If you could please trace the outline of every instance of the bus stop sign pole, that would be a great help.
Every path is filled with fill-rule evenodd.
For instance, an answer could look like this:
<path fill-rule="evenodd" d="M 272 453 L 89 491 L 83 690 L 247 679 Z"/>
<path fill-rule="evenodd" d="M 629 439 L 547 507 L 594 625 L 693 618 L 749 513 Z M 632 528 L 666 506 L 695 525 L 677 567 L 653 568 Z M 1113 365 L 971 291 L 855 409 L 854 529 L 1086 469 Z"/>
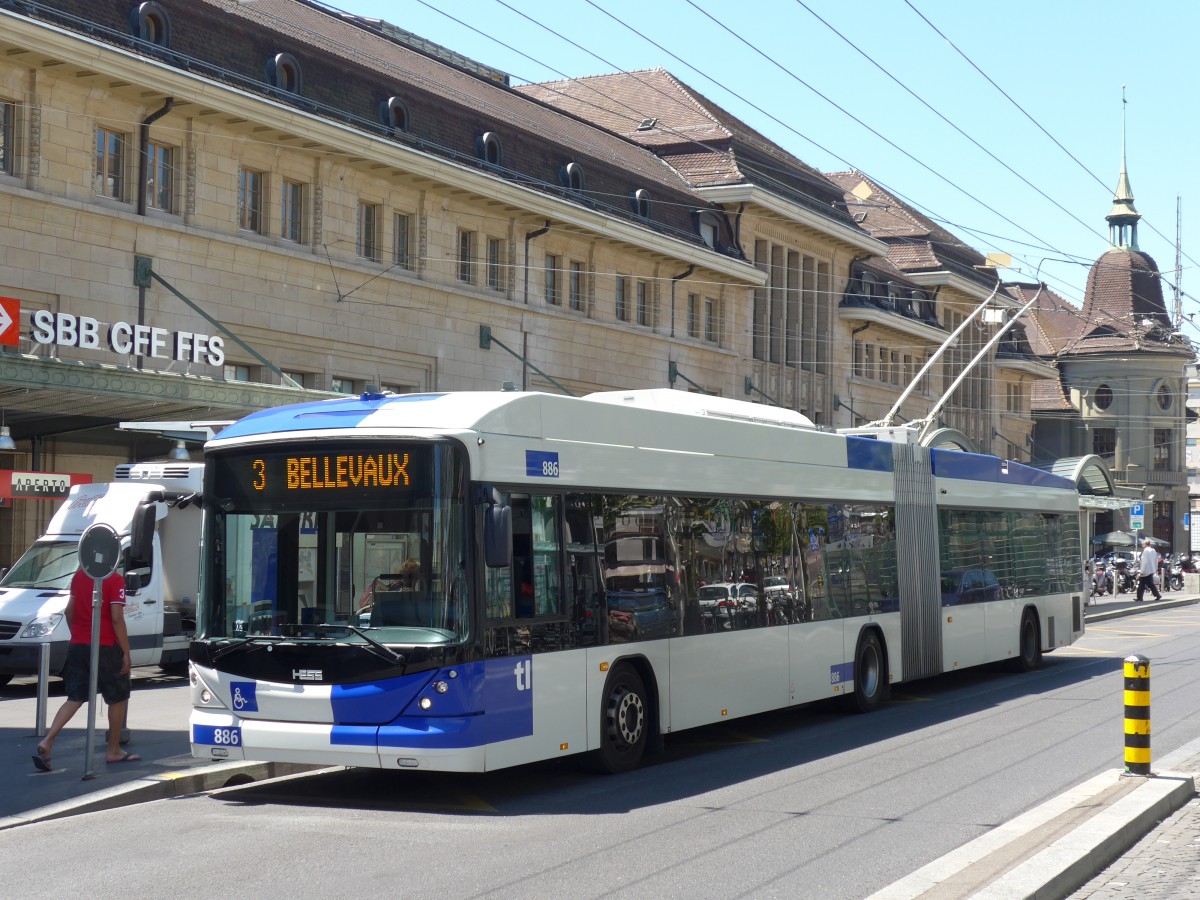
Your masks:
<path fill-rule="evenodd" d="M 115 531 L 109 526 L 97 523 L 86 529 L 80 539 L 79 550 L 80 565 L 86 575 L 93 579 L 93 586 L 89 672 L 89 696 L 85 752 L 85 770 L 81 780 L 92 780 L 95 776 L 93 772 L 94 759 L 96 704 L 98 685 L 99 636 L 101 616 L 103 581 L 115 571 L 120 553 L 120 540 Z"/>

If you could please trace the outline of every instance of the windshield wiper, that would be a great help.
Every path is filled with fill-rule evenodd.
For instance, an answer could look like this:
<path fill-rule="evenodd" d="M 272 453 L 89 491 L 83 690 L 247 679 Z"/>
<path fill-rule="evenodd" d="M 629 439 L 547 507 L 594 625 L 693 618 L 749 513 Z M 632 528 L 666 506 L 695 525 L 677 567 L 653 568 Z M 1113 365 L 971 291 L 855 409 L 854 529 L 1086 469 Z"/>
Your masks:
<path fill-rule="evenodd" d="M 277 643 L 285 639 L 279 635 L 256 635 L 246 637 L 237 642 L 233 643 L 214 651 L 211 656 L 211 662 L 215 663 L 226 656 L 245 649 L 253 645 Z"/>
<path fill-rule="evenodd" d="M 362 638 L 367 645 L 367 649 L 375 655 L 397 666 L 403 666 L 405 659 L 403 655 L 392 650 L 357 627 L 352 625 L 338 625 L 318 624 L 320 625 L 290 626 L 284 626 L 292 630 L 288 636 L 295 637 L 303 637 L 308 634 L 319 635 L 327 634 L 334 638 L 346 632 L 351 632 Z"/>

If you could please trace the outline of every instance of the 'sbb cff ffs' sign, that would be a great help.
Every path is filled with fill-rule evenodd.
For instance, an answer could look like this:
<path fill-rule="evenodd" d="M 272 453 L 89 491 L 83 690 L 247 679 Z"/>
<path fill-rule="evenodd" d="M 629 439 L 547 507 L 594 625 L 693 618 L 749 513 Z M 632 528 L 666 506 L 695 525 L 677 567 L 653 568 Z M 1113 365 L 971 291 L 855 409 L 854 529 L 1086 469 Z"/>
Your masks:
<path fill-rule="evenodd" d="M 122 355 L 169 359 L 218 366 L 225 362 L 222 337 L 184 331 L 174 331 L 146 325 L 116 322 L 103 326 L 94 318 L 38 309 L 30 315 L 30 338 L 34 343 L 93 350 L 105 348 Z"/>

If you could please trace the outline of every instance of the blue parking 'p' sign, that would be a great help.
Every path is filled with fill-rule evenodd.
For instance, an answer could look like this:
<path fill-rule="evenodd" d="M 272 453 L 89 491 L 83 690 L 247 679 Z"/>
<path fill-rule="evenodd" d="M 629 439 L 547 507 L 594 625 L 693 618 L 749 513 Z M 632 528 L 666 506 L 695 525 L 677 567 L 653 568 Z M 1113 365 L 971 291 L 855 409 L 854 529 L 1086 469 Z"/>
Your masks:
<path fill-rule="evenodd" d="M 559 454 L 554 452 L 526 450 L 526 474 L 530 477 L 537 477 L 558 478 L 560 473 L 559 460 Z"/>

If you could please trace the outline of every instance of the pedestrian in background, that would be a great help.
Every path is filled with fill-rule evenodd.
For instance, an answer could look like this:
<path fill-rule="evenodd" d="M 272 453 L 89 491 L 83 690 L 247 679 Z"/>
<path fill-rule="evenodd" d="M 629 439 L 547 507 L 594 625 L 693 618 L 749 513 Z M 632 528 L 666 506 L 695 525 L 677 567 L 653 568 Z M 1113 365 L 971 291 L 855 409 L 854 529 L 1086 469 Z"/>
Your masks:
<path fill-rule="evenodd" d="M 110 764 L 140 761 L 140 756 L 121 750 L 120 738 L 130 691 L 131 655 L 124 615 L 126 602 L 123 576 L 114 571 L 102 583 L 102 603 L 99 620 L 98 690 L 108 704 L 109 723 L 106 760 Z M 36 769 L 52 771 L 52 747 L 58 735 L 82 705 L 90 700 L 90 671 L 91 659 L 93 579 L 80 568 L 73 577 L 65 615 L 71 635 L 63 676 L 68 699 L 58 711 L 46 735 L 36 748 L 33 760 Z"/>
<path fill-rule="evenodd" d="M 1142 550 L 1138 562 L 1139 578 L 1138 582 L 1136 602 L 1142 602 L 1144 598 L 1144 592 L 1148 586 L 1156 600 L 1162 600 L 1161 594 L 1154 580 L 1159 564 L 1159 556 L 1157 552 L 1152 546 L 1149 538 L 1144 538 Z"/>

